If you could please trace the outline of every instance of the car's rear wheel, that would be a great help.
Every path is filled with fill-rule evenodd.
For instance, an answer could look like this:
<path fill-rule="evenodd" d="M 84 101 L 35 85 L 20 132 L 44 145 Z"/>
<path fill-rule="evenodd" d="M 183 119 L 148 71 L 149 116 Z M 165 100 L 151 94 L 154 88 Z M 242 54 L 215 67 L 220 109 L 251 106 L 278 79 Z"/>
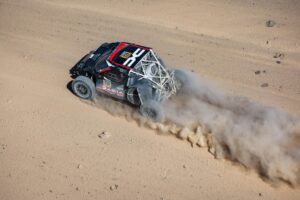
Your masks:
<path fill-rule="evenodd" d="M 87 77 L 83 76 L 78 76 L 74 81 L 73 79 L 72 85 L 72 89 L 75 94 L 79 97 L 83 99 L 92 99 L 94 98 L 96 93 L 95 89 L 95 85 L 91 79 Z"/>
<path fill-rule="evenodd" d="M 162 122 L 164 119 L 164 114 L 161 106 L 158 102 L 153 100 L 149 100 L 141 105 L 140 110 L 141 114 L 146 118 L 152 120 L 156 122 Z"/>

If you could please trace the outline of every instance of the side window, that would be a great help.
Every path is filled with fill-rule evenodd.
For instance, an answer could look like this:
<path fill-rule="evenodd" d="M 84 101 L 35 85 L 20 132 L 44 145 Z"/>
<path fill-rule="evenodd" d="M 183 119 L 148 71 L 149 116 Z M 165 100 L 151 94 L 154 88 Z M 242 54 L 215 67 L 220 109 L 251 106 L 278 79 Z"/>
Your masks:
<path fill-rule="evenodd" d="M 117 83 L 122 83 L 126 81 L 127 77 L 126 72 L 122 72 L 118 69 L 116 68 L 114 68 L 104 73 L 104 77 L 105 77 L 110 80 Z"/>

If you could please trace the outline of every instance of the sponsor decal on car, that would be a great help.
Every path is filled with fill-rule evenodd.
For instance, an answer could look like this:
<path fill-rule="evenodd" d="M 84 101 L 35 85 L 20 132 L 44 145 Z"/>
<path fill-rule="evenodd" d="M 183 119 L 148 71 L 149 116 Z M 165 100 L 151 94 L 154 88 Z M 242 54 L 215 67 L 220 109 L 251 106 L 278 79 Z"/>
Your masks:
<path fill-rule="evenodd" d="M 112 65 L 119 66 L 127 70 L 132 68 L 147 54 L 150 50 L 150 48 L 130 43 L 123 42 L 121 43 L 120 43 L 111 55 L 110 55 L 108 60 Z"/>
<path fill-rule="evenodd" d="M 146 51 L 143 49 L 137 48 L 132 55 L 132 56 L 125 60 L 126 61 L 122 64 L 129 67 L 131 67 L 131 66 L 137 59 L 138 58 Z"/>
<path fill-rule="evenodd" d="M 129 58 L 132 54 L 131 52 L 125 51 L 121 53 L 120 57 L 125 59 Z"/>
<path fill-rule="evenodd" d="M 121 97 L 124 97 L 125 95 L 123 89 L 119 90 L 114 88 L 112 88 L 112 84 L 110 80 L 106 79 L 104 79 L 102 83 L 103 84 L 97 84 L 96 88 L 103 91 L 107 92 L 107 93 Z"/>
<path fill-rule="evenodd" d="M 105 78 L 104 78 L 102 87 L 106 89 L 110 89 L 111 87 L 111 81 Z"/>

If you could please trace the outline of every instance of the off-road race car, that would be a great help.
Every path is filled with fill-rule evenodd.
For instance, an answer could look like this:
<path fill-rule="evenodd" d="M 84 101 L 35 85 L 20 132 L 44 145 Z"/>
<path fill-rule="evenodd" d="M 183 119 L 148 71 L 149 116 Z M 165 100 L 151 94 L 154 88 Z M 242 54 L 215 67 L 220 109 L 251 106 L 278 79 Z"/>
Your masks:
<path fill-rule="evenodd" d="M 113 43 L 105 43 L 95 50 L 85 56 L 69 71 L 73 79 L 72 84 L 72 91 L 79 97 L 83 99 L 93 99 L 97 92 L 105 94 L 117 99 L 127 101 L 131 104 L 140 107 L 140 111 L 142 115 L 155 121 L 162 121 L 164 117 L 160 104 L 176 93 L 177 88 L 174 76 L 174 71 L 170 70 L 165 67 L 163 62 L 154 52 L 151 48 L 126 42 L 117 42 Z"/>

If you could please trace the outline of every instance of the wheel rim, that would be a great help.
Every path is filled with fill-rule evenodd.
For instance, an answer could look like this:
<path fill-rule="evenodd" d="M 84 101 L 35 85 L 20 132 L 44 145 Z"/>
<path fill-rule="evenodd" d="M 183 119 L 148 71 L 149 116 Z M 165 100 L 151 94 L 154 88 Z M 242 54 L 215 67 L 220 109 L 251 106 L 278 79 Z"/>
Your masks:
<path fill-rule="evenodd" d="M 82 98 L 87 99 L 90 97 L 90 92 L 89 88 L 83 83 L 79 82 L 75 84 L 74 90 L 77 95 Z"/>

